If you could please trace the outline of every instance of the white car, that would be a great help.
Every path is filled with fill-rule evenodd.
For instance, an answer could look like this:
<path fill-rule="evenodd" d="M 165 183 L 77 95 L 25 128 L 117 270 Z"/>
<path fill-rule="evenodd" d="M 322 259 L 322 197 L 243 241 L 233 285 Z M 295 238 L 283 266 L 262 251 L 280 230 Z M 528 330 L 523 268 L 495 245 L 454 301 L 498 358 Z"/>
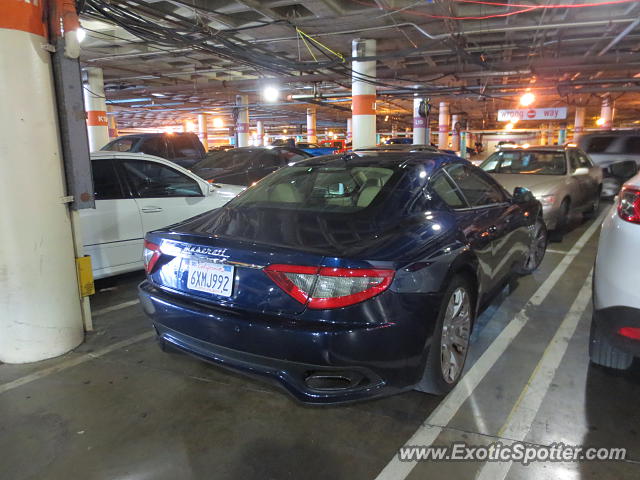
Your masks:
<path fill-rule="evenodd" d="M 91 154 L 91 159 L 97 208 L 80 210 L 81 227 L 85 254 L 91 256 L 94 278 L 98 279 L 144 268 L 143 257 L 143 239 L 146 232 L 170 225 L 224 205 L 245 188 L 240 186 L 211 184 L 189 171 L 166 159 L 139 153 L 97 152 Z"/>
<path fill-rule="evenodd" d="M 625 369 L 631 365 L 634 357 L 640 357 L 640 257 L 637 250 L 640 245 L 640 175 L 637 175 L 623 185 L 613 207 L 603 222 L 595 265 L 593 289 L 594 309 L 591 330 L 589 354 L 593 363 L 612 368 Z"/>

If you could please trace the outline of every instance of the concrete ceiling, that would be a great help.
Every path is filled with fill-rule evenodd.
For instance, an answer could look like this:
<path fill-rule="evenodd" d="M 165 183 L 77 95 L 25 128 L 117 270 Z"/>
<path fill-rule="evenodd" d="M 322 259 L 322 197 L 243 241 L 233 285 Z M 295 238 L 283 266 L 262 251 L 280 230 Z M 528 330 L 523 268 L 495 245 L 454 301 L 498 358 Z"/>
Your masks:
<path fill-rule="evenodd" d="M 376 38 L 380 129 L 395 123 L 401 128 L 410 124 L 412 98 L 415 92 L 430 98 L 435 105 L 444 99 L 452 103 L 451 112 L 464 114 L 475 128 L 495 128 L 497 108 L 515 108 L 518 96 L 527 88 L 536 94 L 538 107 L 587 105 L 589 119 L 598 115 L 601 96 L 609 91 L 616 102 L 616 126 L 631 126 L 640 116 L 640 6 L 637 1 L 579 8 L 537 8 L 514 15 L 500 16 L 525 9 L 511 6 L 511 0 L 498 0 L 499 5 L 452 0 L 419 1 L 407 0 L 84 0 L 81 22 L 86 31 L 81 64 L 104 69 L 106 95 L 115 110 L 120 127 L 156 127 L 175 125 L 204 111 L 231 120 L 236 93 L 249 94 L 251 120 L 261 119 L 274 128 L 302 125 L 308 103 L 288 97 L 306 95 L 318 104 L 318 128 L 343 126 L 350 113 L 351 40 L 358 38 Z M 266 104 L 259 95 L 264 84 L 276 82 L 282 90 L 282 100 L 275 104 Z M 555 7 L 550 0 L 522 2 L 543 7 Z M 441 19 L 434 16 L 456 17 L 465 19 Z M 579 3 L 571 0 L 563 5 Z"/>

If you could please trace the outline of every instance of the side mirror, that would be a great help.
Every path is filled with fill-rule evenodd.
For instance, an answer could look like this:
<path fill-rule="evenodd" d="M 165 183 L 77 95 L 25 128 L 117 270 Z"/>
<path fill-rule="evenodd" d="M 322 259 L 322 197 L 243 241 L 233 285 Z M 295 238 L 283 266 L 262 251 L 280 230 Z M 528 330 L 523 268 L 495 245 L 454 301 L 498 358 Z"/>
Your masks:
<path fill-rule="evenodd" d="M 524 187 L 515 187 L 512 196 L 512 202 L 518 204 L 523 203 L 527 203 L 535 200 L 533 193 L 528 189 Z"/>
<path fill-rule="evenodd" d="M 617 162 L 610 165 L 609 170 L 612 176 L 626 181 L 628 179 L 634 176 L 638 171 L 638 166 L 636 162 L 632 160 Z"/>
<path fill-rule="evenodd" d="M 582 175 L 588 175 L 589 173 L 589 169 L 586 167 L 579 167 L 571 174 L 575 176 Z"/>

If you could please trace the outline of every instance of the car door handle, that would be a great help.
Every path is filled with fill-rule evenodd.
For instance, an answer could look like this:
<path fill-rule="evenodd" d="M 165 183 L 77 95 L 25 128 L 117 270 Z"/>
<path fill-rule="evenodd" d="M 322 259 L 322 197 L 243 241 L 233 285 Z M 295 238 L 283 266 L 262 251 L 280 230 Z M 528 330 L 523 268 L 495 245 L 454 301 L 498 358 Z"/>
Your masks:
<path fill-rule="evenodd" d="M 154 206 L 144 206 L 146 207 L 142 207 L 141 210 L 144 213 L 156 213 L 161 212 L 164 210 L 160 207 Z"/>

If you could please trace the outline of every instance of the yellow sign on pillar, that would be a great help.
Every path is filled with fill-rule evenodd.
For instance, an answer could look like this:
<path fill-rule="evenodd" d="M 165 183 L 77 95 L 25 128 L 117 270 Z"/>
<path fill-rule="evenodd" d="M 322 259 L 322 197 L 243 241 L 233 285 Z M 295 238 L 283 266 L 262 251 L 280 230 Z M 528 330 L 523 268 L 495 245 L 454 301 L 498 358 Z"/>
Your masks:
<path fill-rule="evenodd" d="M 95 294 L 95 288 L 92 270 L 91 257 L 87 255 L 76 259 L 76 265 L 80 294 L 83 297 L 89 296 Z"/>

